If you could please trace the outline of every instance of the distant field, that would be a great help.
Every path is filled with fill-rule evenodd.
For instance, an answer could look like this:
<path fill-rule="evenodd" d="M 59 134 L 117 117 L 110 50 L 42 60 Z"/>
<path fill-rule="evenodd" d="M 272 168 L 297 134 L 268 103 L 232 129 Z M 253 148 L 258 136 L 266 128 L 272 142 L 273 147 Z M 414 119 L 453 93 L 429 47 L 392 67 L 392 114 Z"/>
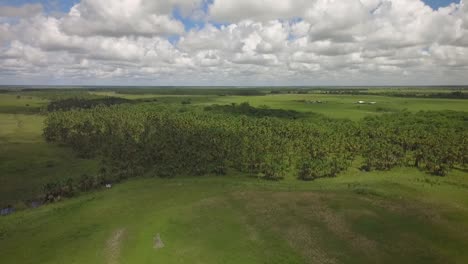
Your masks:
<path fill-rule="evenodd" d="M 407 98 L 383 96 L 359 95 L 335 95 L 313 94 L 283 94 L 279 95 L 272 95 L 252 97 L 235 96 L 231 97 L 220 97 L 216 98 L 215 103 L 225 104 L 247 102 L 254 106 L 266 105 L 272 108 L 289 109 L 304 112 L 313 112 L 320 113 L 335 118 L 348 118 L 354 120 L 362 118 L 368 115 L 373 115 L 381 113 L 404 110 L 413 111 L 438 111 L 443 110 L 464 111 L 468 111 L 468 104 L 466 100 L 458 99 L 439 99 L 417 98 Z M 361 104 L 355 104 L 359 101 L 376 102 L 375 105 Z M 308 103 L 320 100 L 323 103 Z M 210 101 L 206 104 L 214 103 Z"/>
<path fill-rule="evenodd" d="M 460 99 L 418 98 L 410 98 L 375 95 L 332 95 L 316 93 L 310 94 L 269 94 L 262 96 L 228 96 L 206 95 L 166 95 L 145 93 L 143 94 L 122 94 L 111 91 L 112 92 L 90 92 L 94 95 L 105 96 L 114 96 L 132 100 L 137 99 L 158 98 L 162 101 L 179 102 L 178 98 L 192 98 L 193 103 L 199 105 L 226 104 L 247 102 L 256 107 L 263 106 L 267 106 L 271 108 L 294 110 L 301 112 L 311 112 L 320 113 L 333 118 L 348 118 L 354 120 L 360 119 L 368 115 L 374 115 L 388 112 L 405 110 L 412 111 L 438 111 L 443 110 L 464 111 L 468 111 L 468 104 L 466 100 Z M 367 104 L 357 104 L 358 101 L 377 102 L 373 105 Z M 323 103 L 315 103 L 315 101 L 320 101 Z"/>

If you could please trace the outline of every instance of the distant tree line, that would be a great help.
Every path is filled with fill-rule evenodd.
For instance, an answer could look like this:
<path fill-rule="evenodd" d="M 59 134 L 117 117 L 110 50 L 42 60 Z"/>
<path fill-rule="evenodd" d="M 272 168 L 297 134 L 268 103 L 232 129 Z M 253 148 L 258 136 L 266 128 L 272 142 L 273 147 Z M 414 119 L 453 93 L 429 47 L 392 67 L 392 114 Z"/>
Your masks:
<path fill-rule="evenodd" d="M 109 106 L 119 104 L 133 102 L 127 99 L 115 97 L 98 98 L 94 99 L 88 99 L 84 98 L 74 97 L 75 98 L 70 98 L 54 101 L 53 101 L 47 105 L 47 111 L 51 112 L 56 111 L 66 111 L 74 109 L 87 109 L 95 107 L 99 105 Z"/>
<path fill-rule="evenodd" d="M 452 91 L 454 92 L 450 92 L 442 93 L 443 92 L 435 93 L 385 93 L 384 95 L 390 96 L 401 97 L 406 97 L 427 98 L 431 98 L 452 99 L 468 99 L 468 93 L 460 91 Z"/>
<path fill-rule="evenodd" d="M 225 113 L 238 114 L 250 116 L 255 117 L 273 117 L 291 119 L 297 119 L 306 116 L 304 113 L 301 113 L 294 110 L 274 109 L 264 106 L 259 108 L 251 106 L 248 102 L 245 102 L 240 104 L 236 104 L 234 103 L 230 105 L 213 105 L 205 107 L 205 111 L 211 111 L 221 113 Z"/>
<path fill-rule="evenodd" d="M 468 93 L 460 91 L 444 92 L 436 92 L 438 93 L 430 92 L 424 92 L 420 91 L 410 92 L 402 92 L 394 91 L 377 93 L 370 90 L 360 89 L 345 89 L 347 90 L 339 89 L 332 90 L 328 90 L 321 92 L 325 94 L 348 95 L 358 95 L 391 96 L 396 97 L 419 98 L 429 98 L 452 99 L 468 99 Z"/>
<path fill-rule="evenodd" d="M 119 94 L 153 94 L 162 95 L 203 95 L 234 96 L 263 96 L 267 94 L 267 90 L 260 88 L 225 88 L 221 87 L 215 88 L 216 87 L 210 88 L 190 88 L 185 87 L 181 88 L 173 87 L 165 87 L 143 88 L 125 88 L 111 89 Z M 104 89 L 103 89 L 103 91 L 109 91 Z"/>

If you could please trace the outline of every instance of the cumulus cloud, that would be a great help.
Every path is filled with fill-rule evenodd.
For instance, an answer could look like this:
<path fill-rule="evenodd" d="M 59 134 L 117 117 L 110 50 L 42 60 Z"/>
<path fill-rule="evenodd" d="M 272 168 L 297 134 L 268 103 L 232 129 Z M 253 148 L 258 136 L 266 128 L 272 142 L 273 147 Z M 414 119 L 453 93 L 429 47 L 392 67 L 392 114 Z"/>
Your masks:
<path fill-rule="evenodd" d="M 0 5 L 0 17 L 29 17 L 37 15 L 43 12 L 43 8 L 41 4 L 27 4 L 19 7 L 8 6 L 4 6 Z"/>
<path fill-rule="evenodd" d="M 111 0 L 82 0 L 80 3 L 72 7 L 70 11 L 62 20 L 62 28 L 66 33 L 84 36 L 100 35 L 113 36 L 138 35 L 148 35 L 146 36 L 158 35 L 182 34 L 184 31 L 184 25 L 179 21 L 172 17 L 172 13 L 175 7 L 185 11 L 195 8 L 199 5 L 200 1 L 196 0 L 176 0 L 164 1 L 142 0 L 123 0 L 119 1 Z"/>
<path fill-rule="evenodd" d="M 227 84 L 231 85 L 294 84 L 298 85 L 329 84 L 349 85 L 364 84 L 464 84 L 468 79 L 464 73 L 468 67 L 468 6 L 465 1 L 434 10 L 419 0 L 288 0 L 280 1 L 210 0 L 82 0 L 65 13 L 52 15 L 45 13 L 40 5 L 26 5 L 18 7 L 0 6 L 0 83 L 16 82 L 20 80 L 42 81 L 47 80 L 61 80 L 66 83 L 121 83 L 125 81 L 129 84 Z"/>

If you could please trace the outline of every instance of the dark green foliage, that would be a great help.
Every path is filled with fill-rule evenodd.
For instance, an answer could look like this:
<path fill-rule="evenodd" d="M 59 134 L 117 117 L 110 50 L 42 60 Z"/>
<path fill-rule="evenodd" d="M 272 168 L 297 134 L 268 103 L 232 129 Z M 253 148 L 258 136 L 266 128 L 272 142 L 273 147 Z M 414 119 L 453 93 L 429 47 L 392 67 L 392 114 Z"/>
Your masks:
<path fill-rule="evenodd" d="M 47 111 L 51 112 L 56 111 L 67 111 L 73 109 L 87 109 L 95 107 L 99 105 L 103 105 L 107 106 L 131 102 L 131 100 L 115 97 L 109 97 L 107 98 L 90 99 L 80 98 L 70 98 L 54 101 L 48 104 Z"/>
<path fill-rule="evenodd" d="M 245 102 L 240 104 L 236 104 L 234 103 L 230 105 L 214 105 L 205 107 L 205 111 L 211 111 L 223 113 L 227 113 L 244 115 L 256 117 L 273 117 L 291 119 L 297 119 L 305 116 L 305 114 L 293 110 L 275 109 L 271 109 L 265 106 L 260 108 L 252 107 L 249 103 Z"/>
<path fill-rule="evenodd" d="M 124 105 L 108 107 L 97 107 L 92 109 L 50 113 L 47 119 L 44 134 L 47 140 L 69 145 L 84 157 L 101 157 L 104 174 L 114 182 L 150 171 L 154 176 L 171 177 L 178 174 L 201 175 L 209 173 L 224 174 L 229 168 L 267 179 L 276 180 L 292 174 L 303 180 L 311 180 L 322 177 L 332 177 L 349 167 L 357 155 L 363 156 L 363 170 L 388 170 L 397 166 L 414 166 L 436 175 L 446 175 L 451 168 L 467 166 L 467 118 L 465 113 L 451 112 L 427 112 L 413 113 L 403 112 L 366 118 L 358 123 L 347 120 L 335 120 L 318 116 L 312 120 L 293 120 L 267 117 L 253 118 L 243 114 L 237 115 L 227 114 L 223 111 L 178 111 L 169 107 L 156 110 L 148 105 Z M 261 111 L 246 104 L 236 106 L 224 106 L 219 109 L 231 108 L 240 112 Z"/>
<path fill-rule="evenodd" d="M 182 104 L 184 105 L 191 104 L 191 99 L 189 98 L 182 100 L 181 103 Z"/>
<path fill-rule="evenodd" d="M 74 183 L 72 178 L 68 178 L 57 182 L 54 182 L 46 184 L 43 188 L 44 198 L 44 200 L 50 202 L 55 201 L 61 198 L 62 197 L 72 197 L 76 192 L 76 187 Z"/>
<path fill-rule="evenodd" d="M 268 90 L 264 88 L 240 88 L 218 87 L 205 88 L 197 87 L 150 87 L 140 88 L 134 87 L 126 88 L 122 87 L 120 88 L 112 88 L 111 90 L 117 93 L 122 94 L 137 94 L 178 95 L 203 95 L 232 96 L 262 96 L 267 94 Z M 94 89 L 94 91 L 109 91 L 109 89 L 102 88 L 104 89 Z"/>
<path fill-rule="evenodd" d="M 101 188 L 105 183 L 110 181 L 104 179 L 103 177 L 94 177 L 86 174 L 82 174 L 79 178 L 67 178 L 60 180 L 48 183 L 44 185 L 42 190 L 44 202 L 54 202 L 66 197 L 71 197 L 75 195 L 80 192 L 86 192 L 95 189 Z"/>
<path fill-rule="evenodd" d="M 137 106 L 129 106 L 99 107 L 92 109 L 50 113 L 47 119 L 44 134 L 47 140 L 69 145 L 84 157 L 98 156 L 102 158 L 104 170 L 116 180 L 122 179 L 139 175 L 146 171 L 152 171 L 155 175 L 166 177 L 182 173 L 196 175 L 211 173 L 224 174 L 230 168 L 268 179 L 280 179 L 289 174 L 298 175 L 305 163 L 311 166 L 314 178 L 332 176 L 347 168 L 354 157 L 355 139 L 355 126 L 351 121 L 320 119 L 315 123 L 303 121 L 292 121 L 274 118 L 252 118 L 241 115 L 231 115 L 192 111 L 180 112 L 167 109 L 157 112 L 143 105 Z"/>
<path fill-rule="evenodd" d="M 414 113 L 404 112 L 365 118 L 361 124 L 362 153 L 365 160 L 363 169 L 369 170 L 374 169 L 387 170 L 397 166 L 415 166 L 433 174 L 442 176 L 447 174 L 449 170 L 457 165 L 466 166 L 467 149 L 466 144 L 468 137 L 467 129 L 468 125 L 467 114 L 460 112 L 444 111 L 446 112 L 422 112 Z"/>
<path fill-rule="evenodd" d="M 454 99 L 468 99 L 468 94 L 467 92 L 457 91 L 453 91 L 455 92 L 437 93 L 426 93 L 428 94 L 420 93 L 385 93 L 385 95 L 400 97 L 407 97 L 428 98 L 433 98 Z"/>

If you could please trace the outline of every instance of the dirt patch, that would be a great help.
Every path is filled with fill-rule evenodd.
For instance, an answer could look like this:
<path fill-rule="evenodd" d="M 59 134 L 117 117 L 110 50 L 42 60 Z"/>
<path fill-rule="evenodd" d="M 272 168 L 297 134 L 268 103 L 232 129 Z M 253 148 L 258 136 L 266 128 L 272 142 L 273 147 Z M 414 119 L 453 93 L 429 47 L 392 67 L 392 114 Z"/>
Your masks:
<path fill-rule="evenodd" d="M 115 230 L 106 242 L 106 263 L 109 264 L 118 264 L 119 262 L 120 254 L 121 250 L 122 242 L 125 238 L 126 234 L 126 229 L 122 228 L 120 229 Z"/>
<path fill-rule="evenodd" d="M 158 249 L 164 248 L 165 245 L 164 244 L 161 238 L 159 233 L 157 233 L 157 234 L 153 239 L 153 248 L 157 250 Z"/>

